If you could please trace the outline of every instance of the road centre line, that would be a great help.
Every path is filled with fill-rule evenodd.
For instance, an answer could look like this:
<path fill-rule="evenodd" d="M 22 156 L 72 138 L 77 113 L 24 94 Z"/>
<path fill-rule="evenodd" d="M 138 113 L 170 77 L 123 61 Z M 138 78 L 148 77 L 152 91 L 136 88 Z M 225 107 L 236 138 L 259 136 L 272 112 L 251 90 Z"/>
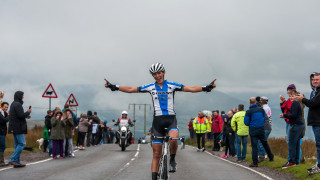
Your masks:
<path fill-rule="evenodd" d="M 135 158 L 133 158 L 121 168 L 118 172 L 113 175 L 115 177 L 131 165 L 129 164 L 131 163 L 138 157 L 140 149 L 140 144 L 138 144 L 137 151 L 134 157 Z"/>
<path fill-rule="evenodd" d="M 229 163 L 243 168 L 253 172 L 269 180 L 275 180 L 270 177 L 264 174 L 250 168 L 240 164 L 232 162 L 228 160 L 214 155 L 207 151 L 206 152 L 207 154 L 211 156 L 224 161 Z M 194 149 L 198 149 L 197 148 L 187 145 L 185 145 Z"/>

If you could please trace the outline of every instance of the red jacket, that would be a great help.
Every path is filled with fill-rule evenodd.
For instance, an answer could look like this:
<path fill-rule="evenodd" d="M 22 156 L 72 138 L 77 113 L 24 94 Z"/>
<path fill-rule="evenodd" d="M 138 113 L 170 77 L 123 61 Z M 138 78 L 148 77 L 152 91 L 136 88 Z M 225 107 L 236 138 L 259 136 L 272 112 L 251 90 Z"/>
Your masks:
<path fill-rule="evenodd" d="M 215 133 L 221 133 L 223 130 L 223 120 L 221 116 L 219 115 L 215 117 L 214 117 L 212 121 L 212 132 Z"/>
<path fill-rule="evenodd" d="M 188 125 L 188 129 L 191 130 L 193 130 L 193 121 L 189 121 Z"/>
<path fill-rule="evenodd" d="M 289 99 L 282 104 L 281 105 L 281 109 L 284 114 L 286 114 L 290 113 L 290 109 L 293 102 Z M 289 119 L 285 118 L 285 120 L 289 125 Z"/>

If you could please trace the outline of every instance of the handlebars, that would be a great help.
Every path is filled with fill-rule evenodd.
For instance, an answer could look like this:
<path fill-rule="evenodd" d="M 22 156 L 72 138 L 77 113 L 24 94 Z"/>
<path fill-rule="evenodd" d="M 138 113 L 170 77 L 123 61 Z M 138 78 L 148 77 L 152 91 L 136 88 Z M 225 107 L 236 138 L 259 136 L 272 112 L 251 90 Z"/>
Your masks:
<path fill-rule="evenodd" d="M 182 144 L 181 150 L 184 149 L 185 149 L 185 137 L 184 136 L 180 138 L 176 138 L 168 136 L 160 137 L 162 136 L 151 136 L 152 139 L 162 139 L 166 142 L 168 142 L 170 140 L 180 140 Z"/>

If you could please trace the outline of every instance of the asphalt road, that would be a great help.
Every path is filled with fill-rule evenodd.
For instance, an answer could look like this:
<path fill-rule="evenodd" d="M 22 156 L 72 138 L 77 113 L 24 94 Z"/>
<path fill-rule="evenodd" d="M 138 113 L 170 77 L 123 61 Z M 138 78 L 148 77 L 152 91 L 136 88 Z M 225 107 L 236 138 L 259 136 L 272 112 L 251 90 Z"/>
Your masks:
<path fill-rule="evenodd" d="M 75 152 L 76 158 L 70 158 L 50 160 L 36 164 L 28 165 L 24 168 L 11 168 L 4 170 L 0 170 L 0 179 L 28 179 L 32 180 L 39 179 L 95 179 L 138 180 L 151 180 L 151 174 L 150 170 L 152 154 L 152 150 L 150 145 L 132 145 L 123 152 L 120 151 L 120 147 L 116 145 L 102 145 L 95 147 L 91 147 L 84 151 L 79 151 Z M 178 165 L 178 171 L 175 173 L 170 173 L 169 179 L 174 179 L 179 180 L 184 179 L 188 180 L 199 179 L 203 180 L 210 179 L 224 179 L 228 180 L 235 179 L 239 180 L 258 179 L 267 179 L 249 170 L 227 162 L 213 156 L 205 152 L 196 152 L 196 150 L 191 147 L 186 147 L 186 149 L 178 151 L 176 158 Z"/>

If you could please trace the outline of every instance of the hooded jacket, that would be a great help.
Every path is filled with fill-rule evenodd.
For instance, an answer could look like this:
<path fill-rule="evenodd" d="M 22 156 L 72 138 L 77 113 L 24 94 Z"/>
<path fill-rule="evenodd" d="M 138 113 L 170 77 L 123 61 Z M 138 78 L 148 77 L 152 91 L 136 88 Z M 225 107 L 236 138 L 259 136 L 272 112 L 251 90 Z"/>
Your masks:
<path fill-rule="evenodd" d="M 24 94 L 22 91 L 17 91 L 14 95 L 14 100 L 12 103 L 10 107 L 9 126 L 8 133 L 11 134 L 27 134 L 27 127 L 26 118 L 31 114 L 28 112 L 24 112 L 23 106 L 22 108 L 23 103 L 22 99 Z"/>
<path fill-rule="evenodd" d="M 52 129 L 51 130 L 51 134 L 50 138 L 53 140 L 64 140 L 65 138 L 65 131 L 64 127 L 66 126 L 65 120 L 63 118 L 61 121 L 61 116 L 63 116 L 63 114 L 61 110 L 56 110 L 55 114 L 54 115 L 51 120 Z M 59 119 L 56 119 L 56 117 L 59 112 L 61 115 Z"/>
<path fill-rule="evenodd" d="M 302 103 L 309 107 L 307 122 L 308 126 L 320 126 L 320 87 L 317 87 L 315 91 L 315 94 L 313 98 L 309 100 L 305 98 L 303 100 L 302 98 Z"/>

